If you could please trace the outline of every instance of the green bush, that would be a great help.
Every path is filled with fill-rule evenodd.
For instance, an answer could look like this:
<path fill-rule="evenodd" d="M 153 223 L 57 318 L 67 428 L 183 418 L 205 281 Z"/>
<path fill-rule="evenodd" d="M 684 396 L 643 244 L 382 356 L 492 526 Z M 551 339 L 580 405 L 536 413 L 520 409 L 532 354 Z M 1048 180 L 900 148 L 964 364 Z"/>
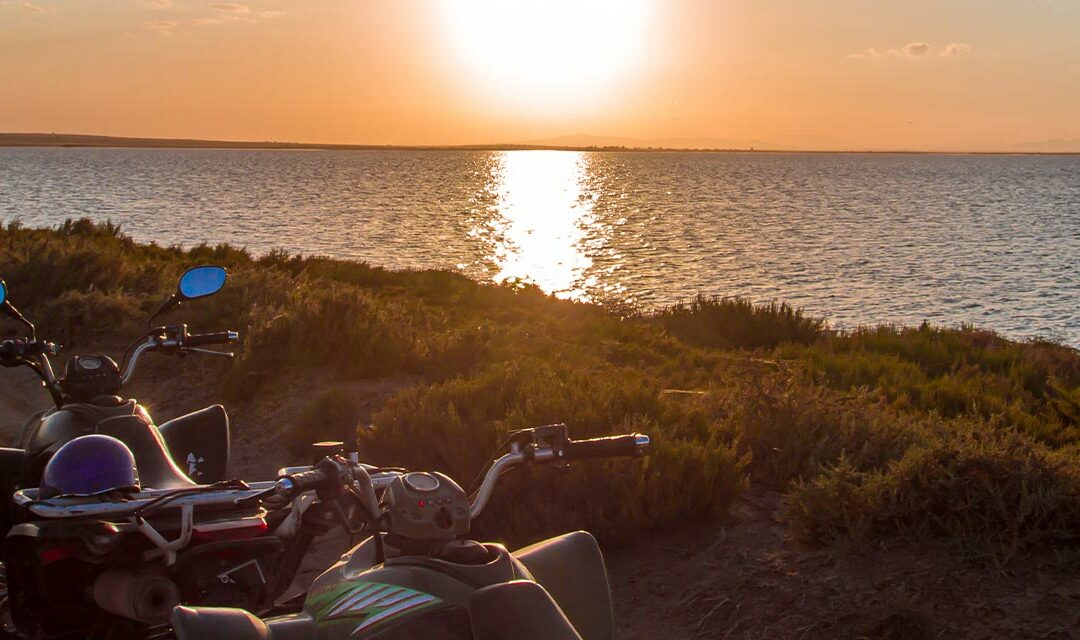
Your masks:
<path fill-rule="evenodd" d="M 947 417 L 976 417 L 989 420 L 1001 416 L 1008 422 L 1051 446 L 1062 446 L 1080 439 L 1080 359 L 1072 348 L 1041 341 L 1009 342 L 990 332 L 964 327 L 957 329 L 932 328 L 925 325 L 918 328 L 880 327 L 834 336 L 809 346 L 789 344 L 779 346 L 775 353 L 781 358 L 806 364 L 821 383 L 840 390 L 872 389 L 900 409 L 934 413 Z"/>
<path fill-rule="evenodd" d="M 792 379 L 778 376 L 742 382 L 737 386 L 715 391 L 714 395 L 724 404 L 716 410 L 724 416 L 722 428 L 733 435 L 752 456 L 752 479 L 781 490 L 786 489 L 790 481 L 815 475 L 821 468 L 844 458 L 861 469 L 878 468 L 899 457 L 920 436 L 910 417 L 872 402 L 863 394 L 840 394 L 823 388 L 803 385 Z"/>
<path fill-rule="evenodd" d="M 576 465 L 570 473 L 555 476 L 539 469 L 502 482 L 487 521 L 499 523 L 493 533 L 512 541 L 571 528 L 588 528 L 610 542 L 628 542 L 640 531 L 705 519 L 724 513 L 744 485 L 747 460 L 733 445 L 716 439 L 690 440 L 665 438 L 672 425 L 660 426 L 660 420 L 680 420 L 679 412 L 658 399 L 659 389 L 635 371 L 612 368 L 584 371 L 532 359 L 493 368 L 479 375 L 407 391 L 390 400 L 374 418 L 377 429 L 361 434 L 361 452 L 379 463 L 442 471 L 464 482 L 474 477 L 502 440 L 513 430 L 565 421 L 575 439 L 639 430 L 655 437 L 654 453 L 645 463 L 626 460 Z"/>
<path fill-rule="evenodd" d="M 302 459 L 310 449 L 312 443 L 326 441 L 339 441 L 348 444 L 355 443 L 359 417 L 358 407 L 353 397 L 345 391 L 335 389 L 321 393 L 306 405 L 286 433 L 286 445 L 292 454 Z"/>
<path fill-rule="evenodd" d="M 967 553 L 1004 563 L 1019 553 L 1037 547 L 1075 541 L 1080 523 L 1080 466 L 1075 456 L 1052 452 L 1015 430 L 985 428 L 982 424 L 962 422 L 937 431 L 928 442 L 911 447 L 902 458 L 879 470 L 861 471 L 845 459 L 812 480 L 798 484 L 790 497 L 790 514 L 802 538 L 815 543 L 829 543 L 841 540 L 863 541 L 893 537 L 948 543 Z"/>
<path fill-rule="evenodd" d="M 676 305 L 658 312 L 651 317 L 658 322 L 671 334 L 691 345 L 714 348 L 743 348 L 747 349 L 772 348 L 783 343 L 810 344 L 823 336 L 824 320 L 806 317 L 803 312 L 783 303 L 772 302 L 758 306 L 744 298 L 712 297 L 699 296 L 689 303 Z"/>

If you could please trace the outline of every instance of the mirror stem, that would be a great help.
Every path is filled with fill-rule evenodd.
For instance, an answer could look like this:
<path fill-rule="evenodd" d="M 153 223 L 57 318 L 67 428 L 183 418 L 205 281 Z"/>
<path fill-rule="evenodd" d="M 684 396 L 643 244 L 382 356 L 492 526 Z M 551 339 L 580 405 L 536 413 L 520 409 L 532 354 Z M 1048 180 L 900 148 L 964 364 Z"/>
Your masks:
<path fill-rule="evenodd" d="M 30 330 L 31 340 L 36 341 L 36 331 L 34 325 L 29 321 L 13 306 L 9 300 L 5 300 L 0 306 L 0 307 L 6 315 L 26 326 Z"/>
<path fill-rule="evenodd" d="M 155 319 L 171 309 L 179 305 L 181 301 L 174 293 L 157 310 L 150 317 L 147 324 L 148 328 L 152 327 Z"/>

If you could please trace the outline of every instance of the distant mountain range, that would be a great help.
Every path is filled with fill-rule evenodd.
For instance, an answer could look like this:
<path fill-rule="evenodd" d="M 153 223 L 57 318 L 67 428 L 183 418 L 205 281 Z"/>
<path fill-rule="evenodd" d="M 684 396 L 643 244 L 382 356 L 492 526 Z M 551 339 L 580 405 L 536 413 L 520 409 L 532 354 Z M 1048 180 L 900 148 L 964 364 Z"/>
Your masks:
<path fill-rule="evenodd" d="M 719 139 L 695 139 L 671 138 L 648 140 L 607 136 L 571 135 L 529 142 L 458 145 L 377 145 L 304 143 L 269 141 L 248 142 L 193 139 L 124 137 L 74 134 L 38 133 L 0 133 L 0 146 L 35 146 L 201 148 L 326 149 L 389 149 L 394 148 L 455 149 L 512 149 L 516 148 L 535 149 L 585 149 L 590 148 L 669 149 L 688 150 L 697 149 L 749 149 L 754 145 L 744 142 Z"/>
<path fill-rule="evenodd" d="M 1014 145 L 1010 148 L 1019 152 L 1052 153 L 1080 153 L 1080 138 L 1068 139 L 1059 139 L 1061 138 L 1035 142 L 1028 142 Z"/>
<path fill-rule="evenodd" d="M 763 146 L 760 141 L 752 141 L 711 138 L 671 138 L 641 139 L 612 136 L 599 136 L 579 134 L 561 136 L 533 141 L 524 144 L 531 146 L 562 147 L 584 148 L 589 147 L 621 147 L 641 149 L 715 149 L 746 150 Z"/>
<path fill-rule="evenodd" d="M 599 136 L 584 134 L 567 135 L 520 143 L 503 143 L 460 145 L 379 145 L 304 143 L 269 141 L 255 142 L 165 138 L 148 138 L 71 134 L 41 133 L 0 133 L 0 146 L 75 147 L 205 148 L 244 149 L 335 149 L 342 150 L 423 149 L 502 150 L 525 149 L 567 149 L 571 150 L 612 149 L 642 150 L 659 149 L 680 151 L 687 150 L 746 150 L 769 151 L 786 150 L 813 151 L 813 146 L 772 144 L 759 140 L 737 140 L 714 138 L 672 138 L 640 139 L 612 136 Z M 1014 144 L 999 153 L 1080 153 L 1080 139 L 1055 139 Z M 921 151 L 912 150 L 896 152 L 917 153 Z M 928 153 L 949 152 L 944 150 L 928 151 Z"/>

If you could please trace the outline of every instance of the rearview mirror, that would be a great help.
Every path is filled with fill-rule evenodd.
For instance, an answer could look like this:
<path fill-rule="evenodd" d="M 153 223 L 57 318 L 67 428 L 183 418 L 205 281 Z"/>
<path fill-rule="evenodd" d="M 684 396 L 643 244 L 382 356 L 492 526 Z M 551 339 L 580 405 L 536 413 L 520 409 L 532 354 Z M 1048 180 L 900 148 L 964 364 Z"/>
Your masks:
<path fill-rule="evenodd" d="M 176 296 L 181 300 L 189 300 L 209 296 L 219 292 L 224 285 L 227 277 L 225 268 L 219 266 L 199 266 L 188 269 L 180 278 Z"/>
<path fill-rule="evenodd" d="M 226 268 L 220 266 L 204 265 L 190 268 L 181 276 L 176 292 L 169 297 L 148 320 L 148 326 L 152 324 L 154 319 L 185 301 L 210 296 L 221 290 L 225 283 L 227 276 Z"/>

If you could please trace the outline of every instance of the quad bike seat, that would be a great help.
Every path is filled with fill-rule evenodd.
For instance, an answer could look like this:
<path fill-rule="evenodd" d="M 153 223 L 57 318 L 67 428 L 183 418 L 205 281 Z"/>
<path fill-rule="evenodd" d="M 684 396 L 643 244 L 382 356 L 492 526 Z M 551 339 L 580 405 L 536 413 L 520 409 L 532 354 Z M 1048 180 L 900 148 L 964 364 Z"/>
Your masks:
<path fill-rule="evenodd" d="M 142 487 L 156 489 L 177 489 L 191 487 L 196 484 L 176 465 L 162 436 L 154 425 L 139 415 L 110 417 L 97 423 L 97 433 L 114 437 L 125 443 L 129 448 L 134 456 Z"/>

